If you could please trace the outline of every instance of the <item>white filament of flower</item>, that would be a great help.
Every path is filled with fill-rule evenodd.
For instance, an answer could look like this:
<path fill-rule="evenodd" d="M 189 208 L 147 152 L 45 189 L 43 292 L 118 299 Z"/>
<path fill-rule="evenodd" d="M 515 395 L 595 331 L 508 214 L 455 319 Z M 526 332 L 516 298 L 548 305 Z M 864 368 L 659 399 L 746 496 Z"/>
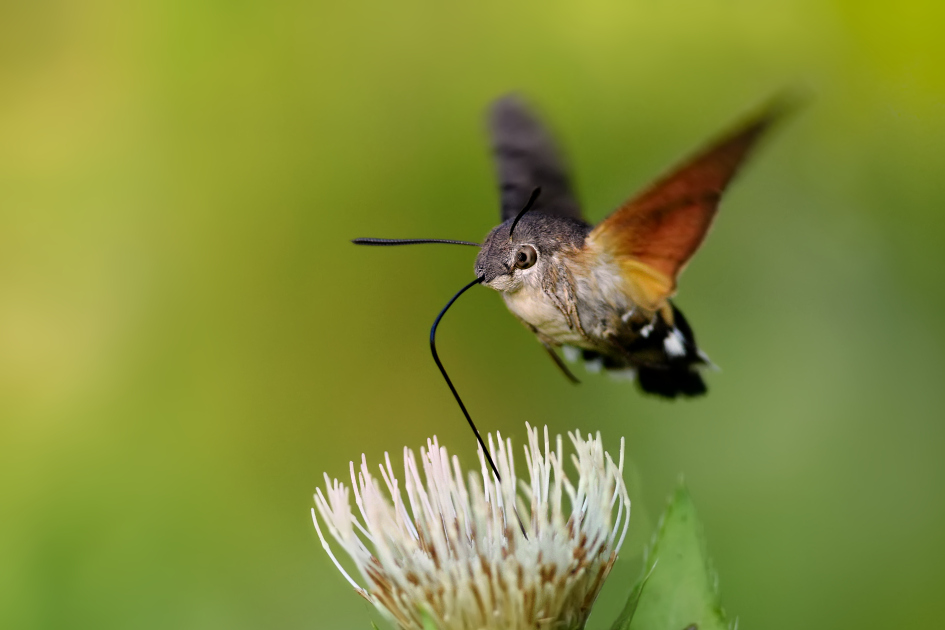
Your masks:
<path fill-rule="evenodd" d="M 400 628 L 422 630 L 425 616 L 441 630 L 581 629 L 613 564 L 628 529 L 630 502 L 623 479 L 624 443 L 621 439 L 618 464 L 603 449 L 600 436 L 583 438 L 579 432 L 568 433 L 575 452 L 570 458 L 579 477 L 576 488 L 566 475 L 561 435 L 556 437 L 553 451 L 546 426 L 541 445 L 538 430 L 526 424 L 529 440 L 524 452 L 529 481 L 516 480 L 511 443 L 497 434 L 497 450 L 489 434 L 487 438 L 503 481 L 496 480 L 479 450 L 481 476 L 470 472 L 466 483 L 457 457 L 450 458 L 435 436 L 420 453 L 420 467 L 412 450 L 404 449 L 406 503 L 388 454 L 379 469 L 387 493 L 370 472 L 364 455 L 358 473 L 350 463 L 351 482 L 360 520 L 352 513 L 349 487 L 325 475 L 325 492 L 318 488 L 314 502 L 329 532 L 351 557 L 366 588 L 350 576 L 333 554 L 319 526 L 314 508 L 311 512 L 318 535 L 331 560 L 352 586 Z M 521 532 L 519 516 L 527 536 Z"/>

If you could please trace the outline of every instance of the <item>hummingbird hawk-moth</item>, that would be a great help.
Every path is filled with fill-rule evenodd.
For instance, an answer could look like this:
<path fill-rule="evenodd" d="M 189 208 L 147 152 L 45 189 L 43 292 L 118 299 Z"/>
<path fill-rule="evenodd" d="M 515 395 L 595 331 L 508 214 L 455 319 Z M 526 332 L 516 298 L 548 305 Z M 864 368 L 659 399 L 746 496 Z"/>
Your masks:
<path fill-rule="evenodd" d="M 578 382 L 555 351 L 562 346 L 569 359 L 583 358 L 587 367 L 633 377 L 644 392 L 667 398 L 699 396 L 707 392 L 700 370 L 712 364 L 697 345 L 692 329 L 673 301 L 679 276 L 704 239 L 714 219 L 723 192 L 760 137 L 785 110 L 786 101 L 776 101 L 675 168 L 615 210 L 595 227 L 584 219 L 563 159 L 549 131 L 519 98 L 510 95 L 493 103 L 489 123 L 501 199 L 501 223 L 488 234 L 483 243 L 437 239 L 355 239 L 356 244 L 389 245 L 436 242 L 480 246 L 475 265 L 476 278 L 453 297 L 437 318 L 431 331 L 431 347 L 435 360 L 471 426 L 475 428 L 436 354 L 434 335 L 442 315 L 463 292 L 478 283 L 500 292 L 509 310 L 533 333 L 567 377 Z"/>

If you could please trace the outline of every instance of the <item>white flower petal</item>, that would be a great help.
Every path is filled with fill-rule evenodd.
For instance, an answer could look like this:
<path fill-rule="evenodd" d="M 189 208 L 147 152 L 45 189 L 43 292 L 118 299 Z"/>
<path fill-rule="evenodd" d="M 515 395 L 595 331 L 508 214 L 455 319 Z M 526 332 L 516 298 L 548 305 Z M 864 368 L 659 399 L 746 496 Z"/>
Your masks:
<path fill-rule="evenodd" d="M 357 476 L 352 462 L 349 472 L 361 523 L 351 511 L 349 488 L 326 475 L 325 493 L 318 489 L 314 503 L 330 534 L 351 557 L 367 586 L 363 588 L 348 575 L 331 551 L 316 520 L 317 533 L 330 558 L 349 583 L 401 629 L 422 630 L 422 614 L 429 615 L 441 630 L 505 630 L 533 628 L 581 629 L 622 545 L 628 528 L 630 504 L 623 478 L 624 444 L 622 439 L 618 464 L 603 450 L 600 435 L 584 438 L 578 431 L 568 435 L 575 451 L 571 458 L 578 476 L 576 489 L 564 471 L 562 437 L 557 435 L 553 451 L 546 426 L 540 441 L 538 430 L 526 424 L 528 439 L 524 454 L 529 481 L 516 479 L 511 439 L 486 437 L 502 479 L 495 479 L 481 450 L 478 454 L 482 476 L 471 473 L 465 481 L 457 458 L 451 457 L 434 436 L 420 452 L 420 466 L 413 451 L 404 449 L 404 499 L 389 456 L 379 468 L 387 493 L 370 473 L 364 456 Z"/>

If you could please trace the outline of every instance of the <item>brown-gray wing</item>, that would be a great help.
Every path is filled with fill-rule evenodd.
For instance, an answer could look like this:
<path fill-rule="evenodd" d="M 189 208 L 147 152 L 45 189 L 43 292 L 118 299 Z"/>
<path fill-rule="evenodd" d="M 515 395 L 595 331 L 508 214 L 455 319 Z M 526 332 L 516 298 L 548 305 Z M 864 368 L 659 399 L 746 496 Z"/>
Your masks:
<path fill-rule="evenodd" d="M 583 220 L 569 177 L 566 164 L 549 131 L 519 97 L 512 95 L 497 100 L 490 110 L 489 123 L 501 197 L 501 216 L 503 221 L 514 218 L 524 206 L 535 188 L 541 188 L 541 193 L 537 200 L 533 211 Z"/>

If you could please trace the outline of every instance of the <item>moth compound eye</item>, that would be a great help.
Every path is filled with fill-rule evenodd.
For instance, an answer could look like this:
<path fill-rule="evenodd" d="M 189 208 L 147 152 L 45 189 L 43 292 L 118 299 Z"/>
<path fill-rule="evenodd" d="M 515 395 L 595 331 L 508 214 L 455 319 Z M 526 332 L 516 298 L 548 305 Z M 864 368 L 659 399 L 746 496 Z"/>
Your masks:
<path fill-rule="evenodd" d="M 537 250 L 531 245 L 522 245 L 516 253 L 514 259 L 514 267 L 520 269 L 526 269 L 533 266 L 536 263 L 538 256 Z"/>

